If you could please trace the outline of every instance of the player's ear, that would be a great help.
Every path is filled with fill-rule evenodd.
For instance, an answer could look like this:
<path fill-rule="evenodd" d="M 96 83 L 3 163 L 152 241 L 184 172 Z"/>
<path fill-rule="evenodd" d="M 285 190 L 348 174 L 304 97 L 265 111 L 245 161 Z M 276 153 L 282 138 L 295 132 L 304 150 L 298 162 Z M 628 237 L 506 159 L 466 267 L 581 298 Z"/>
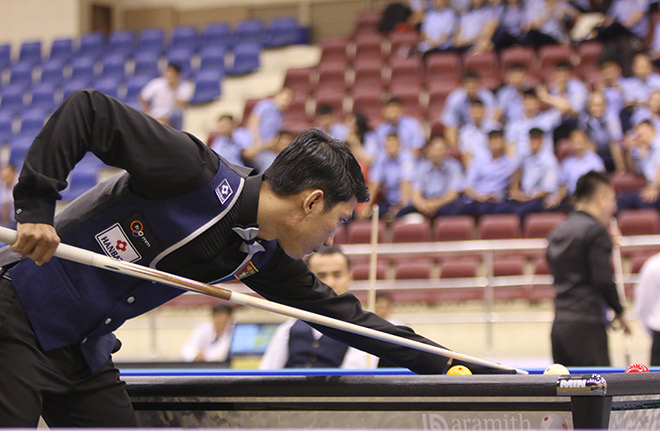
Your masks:
<path fill-rule="evenodd" d="M 316 209 L 322 209 L 324 198 L 324 192 L 319 189 L 315 189 L 308 192 L 305 196 L 303 203 L 303 209 L 305 214 L 309 214 Z"/>

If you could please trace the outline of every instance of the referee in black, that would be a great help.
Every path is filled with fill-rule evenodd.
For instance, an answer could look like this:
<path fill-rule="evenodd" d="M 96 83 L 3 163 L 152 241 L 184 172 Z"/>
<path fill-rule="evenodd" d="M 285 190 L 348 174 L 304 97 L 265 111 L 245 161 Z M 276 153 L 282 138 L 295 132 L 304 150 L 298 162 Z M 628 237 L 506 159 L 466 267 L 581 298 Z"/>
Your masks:
<path fill-rule="evenodd" d="M 568 366 L 610 366 L 606 328 L 609 324 L 606 316 L 609 308 L 616 314 L 613 323 L 619 326 L 629 335 L 630 329 L 617 293 L 611 260 L 612 252 L 612 241 L 607 227 L 616 210 L 615 192 L 606 174 L 592 170 L 578 179 L 574 196 L 575 200 L 574 212 L 550 234 L 546 255 L 554 279 L 555 297 L 555 317 L 551 334 L 553 361 Z"/>

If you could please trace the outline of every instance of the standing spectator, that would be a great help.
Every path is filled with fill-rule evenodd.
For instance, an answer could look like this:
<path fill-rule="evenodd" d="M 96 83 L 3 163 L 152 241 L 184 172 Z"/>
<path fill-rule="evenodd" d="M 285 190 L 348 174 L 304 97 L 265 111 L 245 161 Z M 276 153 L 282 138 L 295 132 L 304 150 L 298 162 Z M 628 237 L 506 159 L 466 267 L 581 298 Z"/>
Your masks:
<path fill-rule="evenodd" d="M 292 91 L 285 87 L 280 90 L 274 97 L 260 100 L 253 108 L 247 122 L 248 128 L 252 134 L 253 146 L 256 150 L 267 146 L 272 145 L 272 141 L 282 129 L 282 114 L 288 107 L 292 99 Z"/>
<path fill-rule="evenodd" d="M 507 69 L 505 76 L 505 83 L 497 92 L 497 96 L 498 112 L 495 118 L 504 124 L 509 124 L 517 120 L 524 118 L 523 95 L 526 88 L 527 72 L 525 66 L 519 63 L 512 63 Z"/>
<path fill-rule="evenodd" d="M 412 179 L 412 204 L 402 209 L 396 216 L 402 216 L 414 212 L 420 213 L 429 218 L 441 215 L 448 215 L 457 214 L 459 209 L 457 205 L 459 194 L 462 190 L 463 175 L 460 163 L 448 154 L 448 146 L 442 136 L 433 136 L 425 149 L 425 157 L 417 162 Z"/>
<path fill-rule="evenodd" d="M 633 191 L 620 196 L 618 202 L 620 209 L 643 208 L 658 208 L 658 202 L 660 186 L 660 134 L 649 120 L 644 120 L 635 126 L 634 131 L 627 139 L 627 145 L 629 148 L 630 163 L 636 173 L 643 175 L 646 180 L 646 185 L 641 191 Z"/>
<path fill-rule="evenodd" d="M 491 153 L 489 157 L 475 159 L 468 169 L 464 187 L 464 195 L 459 212 L 477 216 L 500 212 L 503 203 L 513 174 L 517 166 L 516 161 L 505 154 L 506 145 L 502 130 L 494 130 L 488 133 L 488 145 Z"/>
<path fill-rule="evenodd" d="M 588 139 L 584 131 L 575 128 L 570 134 L 571 150 L 571 154 L 562 160 L 560 168 L 559 183 L 558 192 L 546 201 L 547 208 L 555 208 L 566 203 L 565 199 L 574 194 L 578 180 L 583 175 L 590 171 L 605 172 L 605 167 L 603 161 L 596 153 L 592 151 L 593 145 Z"/>
<path fill-rule="evenodd" d="M 607 109 L 607 102 L 602 92 L 592 92 L 589 97 L 586 112 L 581 115 L 579 119 L 579 128 L 585 132 L 587 136 L 595 145 L 597 154 L 602 158 L 608 172 L 616 171 L 621 172 L 625 172 L 625 163 L 621 147 L 622 134 L 620 118 Z"/>
<path fill-rule="evenodd" d="M 660 253 L 654 255 L 647 260 L 642 267 L 639 274 L 639 280 L 635 287 L 634 302 L 635 311 L 640 322 L 649 333 L 652 338 L 651 356 L 649 365 L 654 366 L 660 366 L 660 258 Z"/>
<path fill-rule="evenodd" d="M 229 353 L 230 349 L 233 330 L 233 326 L 231 319 L 233 307 L 221 303 L 214 306 L 211 310 L 211 321 L 205 322 L 196 327 L 192 334 L 182 349 L 181 354 L 184 361 L 189 362 L 218 362 L 229 365 L 230 361 Z"/>
<path fill-rule="evenodd" d="M 569 39 L 564 27 L 564 21 L 567 19 L 572 19 L 577 15 L 577 11 L 565 2 L 561 0 L 530 0 L 526 3 L 525 12 L 525 22 L 522 30 L 526 32 L 525 39 L 525 43 L 531 45 L 536 49 L 543 45 L 563 43 L 568 43 Z"/>
<path fill-rule="evenodd" d="M 232 164 L 244 165 L 243 156 L 243 151 L 250 147 L 252 142 L 251 136 L 248 130 L 243 128 L 237 128 L 233 116 L 228 114 L 219 116 L 217 130 L 209 145 L 215 152 L 223 157 Z"/>
<path fill-rule="evenodd" d="M 454 90 L 448 95 L 442 115 L 441 119 L 445 129 L 445 136 L 449 144 L 454 148 L 458 148 L 458 132 L 460 127 L 470 121 L 470 99 L 480 99 L 486 108 L 486 117 L 490 119 L 494 115 L 497 104 L 496 100 L 491 91 L 481 85 L 481 80 L 478 74 L 467 72 L 462 79 L 462 85 Z"/>
<path fill-rule="evenodd" d="M 426 13 L 421 25 L 420 38 L 422 39 L 418 45 L 418 50 L 425 56 L 434 52 L 439 52 L 447 50 L 453 47 L 453 38 L 458 22 L 456 14 L 449 4 L 449 0 L 433 0 L 434 7 Z"/>
<path fill-rule="evenodd" d="M 388 135 L 395 134 L 398 136 L 402 151 L 409 153 L 415 157 L 424 145 L 424 130 L 422 125 L 419 120 L 404 114 L 404 109 L 402 101 L 394 97 L 387 100 L 383 108 L 383 117 L 384 121 L 376 128 L 376 134 L 378 138 L 380 149 L 384 148 Z"/>
<path fill-rule="evenodd" d="M 14 204 L 12 192 L 14 187 L 18 181 L 18 177 L 16 167 L 10 163 L 6 163 L 0 169 L 0 225 L 6 227 L 15 228 L 16 224 L 14 217 Z"/>
<path fill-rule="evenodd" d="M 492 38 L 493 44 L 495 48 L 498 52 L 510 46 L 520 44 L 524 41 L 523 38 L 522 29 L 525 18 L 525 10 L 522 0 L 506 0 L 499 15 L 499 24 Z"/>
<path fill-rule="evenodd" d="M 348 127 L 343 123 L 336 121 L 336 113 L 334 108 L 330 105 L 322 104 L 317 107 L 316 112 L 316 127 L 321 130 L 329 134 L 335 138 L 345 142 L 348 134 Z"/>
<path fill-rule="evenodd" d="M 501 125 L 486 118 L 486 110 L 483 102 L 479 99 L 471 99 L 470 104 L 471 104 L 470 111 L 471 121 L 465 124 L 460 128 L 459 135 L 459 148 L 463 163 L 468 168 L 474 158 L 490 157 L 490 151 L 488 147 L 488 132 L 501 129 Z"/>
<path fill-rule="evenodd" d="M 554 279 L 555 297 L 555 316 L 551 334 L 553 361 L 568 366 L 610 366 L 609 359 L 605 309 L 610 308 L 616 313 L 615 322 L 619 323 L 626 333 L 631 333 L 621 305 L 614 281 L 614 275 L 611 261 L 612 243 L 607 228 L 616 209 L 615 192 L 606 174 L 599 172 L 588 172 L 578 180 L 575 192 L 575 211 L 550 234 L 546 255 Z"/>
<path fill-rule="evenodd" d="M 291 131 L 285 130 L 280 130 L 272 141 L 271 139 L 270 145 L 258 147 L 252 146 L 242 151 L 243 159 L 258 172 L 263 173 L 273 162 L 278 155 L 292 142 L 295 137 Z"/>
<path fill-rule="evenodd" d="M 377 197 L 382 192 L 382 198 L 378 201 L 380 215 L 392 220 L 400 210 L 409 204 L 410 196 L 410 183 L 414 166 L 414 159 L 409 152 L 402 150 L 398 134 L 391 134 L 386 137 L 385 152 L 376 159 L 371 167 L 369 175 L 369 189 L 371 196 Z M 369 201 L 361 209 L 361 217 L 366 218 L 372 213 L 373 201 Z"/>
<path fill-rule="evenodd" d="M 181 69 L 179 65 L 171 63 L 167 67 L 162 77 L 155 78 L 148 82 L 141 91 L 139 97 L 142 110 L 160 122 L 171 126 L 179 130 L 182 128 L 183 114 L 182 110 L 186 107 L 194 92 L 194 88 L 190 82 L 182 81 L 181 76 Z"/>
<path fill-rule="evenodd" d="M 529 139 L 530 152 L 522 157 L 518 168 L 512 177 L 508 201 L 502 212 L 515 212 L 522 221 L 529 213 L 546 211 L 545 199 L 557 192 L 558 184 L 558 163 L 553 153 L 542 153 L 544 133 L 541 129 L 535 128 L 530 130 Z"/>

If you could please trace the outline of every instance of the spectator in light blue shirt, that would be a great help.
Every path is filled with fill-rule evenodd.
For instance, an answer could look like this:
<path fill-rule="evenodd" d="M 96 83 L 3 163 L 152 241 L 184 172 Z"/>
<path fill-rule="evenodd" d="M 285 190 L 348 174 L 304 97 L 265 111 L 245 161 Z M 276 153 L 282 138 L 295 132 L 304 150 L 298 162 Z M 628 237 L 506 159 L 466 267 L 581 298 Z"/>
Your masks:
<path fill-rule="evenodd" d="M 470 99 L 480 99 L 486 108 L 486 116 L 489 120 L 493 117 L 497 108 L 497 103 L 495 97 L 492 92 L 482 86 L 480 77 L 476 74 L 469 72 L 464 75 L 462 81 L 462 85 L 451 92 L 447 97 L 441 119 L 445 129 L 445 136 L 450 146 L 454 148 L 458 148 L 458 131 L 461 126 L 470 122 Z"/>
<path fill-rule="evenodd" d="M 501 130 L 501 125 L 486 118 L 486 110 L 483 102 L 479 99 L 470 99 L 471 107 L 470 112 L 472 121 L 462 126 L 459 132 L 459 149 L 463 163 L 466 167 L 470 166 L 472 161 L 477 158 L 485 158 L 490 157 L 490 151 L 488 147 L 488 133 L 493 130 Z"/>
<path fill-rule="evenodd" d="M 568 61 L 561 61 L 556 64 L 553 72 L 551 81 L 548 85 L 548 90 L 551 95 L 565 99 L 571 108 L 565 113 L 569 116 L 577 118 L 585 109 L 588 91 L 585 85 L 578 79 L 574 77 L 574 73 L 573 66 Z"/>
<path fill-rule="evenodd" d="M 254 106 L 248 119 L 247 125 L 252 135 L 253 142 L 253 146 L 260 147 L 270 145 L 272 140 L 276 137 L 278 133 L 282 128 L 282 114 L 288 107 L 292 99 L 292 94 L 291 90 L 287 88 L 282 88 L 274 97 L 261 100 Z"/>
<path fill-rule="evenodd" d="M 622 133 L 620 117 L 607 109 L 607 102 L 602 92 L 593 92 L 589 97 L 586 112 L 579 117 L 579 128 L 585 132 L 590 140 L 595 144 L 597 154 L 603 159 L 608 172 L 616 171 L 621 172 L 625 172 L 625 165 L 621 148 Z"/>
<path fill-rule="evenodd" d="M 439 215 L 450 215 L 457 214 L 461 207 L 457 206 L 459 194 L 462 190 L 463 174 L 461 164 L 449 155 L 447 144 L 442 136 L 433 136 L 425 148 L 424 157 L 417 161 L 412 177 L 412 204 L 399 211 L 398 217 L 414 212 L 420 213 L 429 218 Z"/>
<path fill-rule="evenodd" d="M 645 120 L 634 126 L 634 132 L 630 138 L 630 154 L 635 172 L 644 176 L 646 180 L 646 186 L 641 190 L 627 193 L 619 197 L 617 201 L 620 209 L 649 208 L 658 208 L 659 204 L 660 176 L 660 134 L 654 127 L 651 121 Z"/>
<path fill-rule="evenodd" d="M 513 45 L 521 44 L 524 40 L 522 30 L 523 25 L 525 21 L 525 12 L 522 0 L 506 0 L 500 9 L 499 18 L 499 24 L 492 38 L 493 43 L 495 48 L 498 52 Z"/>
<path fill-rule="evenodd" d="M 316 110 L 316 127 L 321 130 L 329 134 L 340 141 L 346 141 L 348 134 L 348 126 L 340 122 L 336 121 L 336 113 L 334 108 L 330 105 L 320 104 Z"/>
<path fill-rule="evenodd" d="M 425 54 L 444 51 L 453 47 L 453 37 L 458 23 L 458 19 L 456 14 L 449 4 L 449 0 L 434 0 L 434 8 L 426 13 L 421 25 L 420 34 L 421 41 L 418 46 L 418 50 Z"/>
<path fill-rule="evenodd" d="M 660 90 L 654 90 L 650 95 L 648 101 L 648 106 L 644 107 L 638 107 L 633 114 L 631 118 L 631 122 L 636 125 L 645 120 L 649 120 L 653 125 L 656 130 L 660 130 Z"/>
<path fill-rule="evenodd" d="M 370 168 L 369 177 L 369 188 L 371 196 L 377 197 L 382 192 L 382 198 L 377 202 L 379 206 L 379 214 L 385 219 L 393 219 L 399 211 L 410 203 L 411 178 L 414 167 L 414 159 L 409 152 L 403 151 L 398 134 L 393 133 L 386 136 L 385 152 L 376 159 Z M 370 216 L 374 202 L 372 199 L 361 208 L 359 216 L 364 218 Z"/>
<path fill-rule="evenodd" d="M 387 136 L 391 134 L 397 134 L 403 151 L 409 153 L 415 158 L 425 143 L 424 133 L 424 129 L 420 121 L 410 116 L 404 115 L 404 109 L 402 101 L 394 97 L 386 101 L 383 110 L 383 122 L 376 128 L 375 132 L 378 138 L 380 149 L 385 147 Z"/>
<path fill-rule="evenodd" d="M 490 46 L 492 37 L 497 26 L 497 17 L 491 7 L 486 4 L 486 0 L 471 0 L 470 4 L 470 8 L 467 12 L 460 14 L 460 18 L 458 31 L 454 39 L 453 45 L 457 50 L 464 51 L 472 48 L 478 52 L 483 52 Z"/>
<path fill-rule="evenodd" d="M 210 142 L 209 145 L 213 150 L 231 163 L 239 165 L 244 165 L 242 154 L 244 150 L 250 147 L 252 143 L 252 139 L 248 130 L 243 128 L 237 128 L 233 116 L 226 114 L 219 117 L 218 122 L 217 133 Z"/>
<path fill-rule="evenodd" d="M 514 121 L 524 118 L 523 95 L 526 88 L 527 76 L 527 71 L 525 66 L 519 63 L 513 63 L 507 69 L 505 76 L 505 84 L 497 92 L 498 113 L 496 117 L 501 122 L 505 124 L 509 124 Z"/>
<path fill-rule="evenodd" d="M 623 79 L 623 90 L 625 102 L 630 105 L 645 105 L 651 93 L 656 90 L 660 90 L 660 74 L 653 71 L 653 66 L 647 54 L 643 53 L 639 53 L 634 56 L 632 66 L 633 76 Z"/>
<path fill-rule="evenodd" d="M 568 36 L 564 28 L 564 21 L 568 19 L 574 19 L 577 15 L 577 11 L 564 1 L 558 0 L 528 0 L 525 9 L 525 23 L 523 29 L 526 33 L 525 38 L 525 42 L 537 48 L 544 45 L 570 42 Z"/>
<path fill-rule="evenodd" d="M 596 89 L 602 92 L 606 100 L 607 108 L 608 112 L 612 115 L 620 116 L 625 104 L 625 100 L 623 91 L 624 83 L 621 67 L 617 60 L 607 56 L 599 61 L 600 69 L 602 80 L 596 84 Z M 622 130 L 624 130 L 622 125 Z"/>
<path fill-rule="evenodd" d="M 607 12 L 606 18 L 602 25 L 597 30 L 598 38 L 605 41 L 621 38 L 621 36 L 633 36 L 639 39 L 644 39 L 649 31 L 649 20 L 648 13 L 650 4 L 650 0 L 613 0 Z"/>
<path fill-rule="evenodd" d="M 542 212 L 546 210 L 544 202 L 547 197 L 557 192 L 558 184 L 558 163 L 553 153 L 545 154 L 541 152 L 543 146 L 544 132 L 540 129 L 534 128 L 529 131 L 530 152 L 521 158 L 518 168 L 512 178 L 509 195 L 509 199 L 506 204 L 502 206 L 502 212 L 512 212 L 517 214 L 522 221 L 530 212 Z"/>
<path fill-rule="evenodd" d="M 291 131 L 285 130 L 280 130 L 272 140 L 268 146 L 260 147 L 251 146 L 251 147 L 243 151 L 243 159 L 259 173 L 263 173 L 273 162 L 277 156 L 282 151 L 292 142 L 295 137 Z"/>
<path fill-rule="evenodd" d="M 464 189 L 464 195 L 459 212 L 477 216 L 500 212 L 513 174 L 517 167 L 517 162 L 505 154 L 506 146 L 502 130 L 494 130 L 489 133 L 489 139 L 488 143 L 491 154 L 488 158 L 475 159 L 468 169 Z"/>
<path fill-rule="evenodd" d="M 572 153 L 561 162 L 559 180 L 559 187 L 557 193 L 546 201 L 547 208 L 554 208 L 567 205 L 565 199 L 574 193 L 577 180 L 583 175 L 590 171 L 598 171 L 605 172 L 605 167 L 603 161 L 596 153 L 591 150 L 592 144 L 588 139 L 584 131 L 576 129 L 570 133 L 571 149 Z"/>

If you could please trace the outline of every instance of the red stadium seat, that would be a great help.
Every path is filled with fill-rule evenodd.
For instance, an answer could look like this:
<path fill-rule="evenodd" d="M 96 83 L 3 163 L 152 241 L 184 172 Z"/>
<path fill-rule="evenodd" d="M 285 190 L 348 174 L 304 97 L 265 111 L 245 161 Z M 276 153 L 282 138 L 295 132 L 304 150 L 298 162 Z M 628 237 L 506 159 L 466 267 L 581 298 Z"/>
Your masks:
<path fill-rule="evenodd" d="M 441 265 L 440 270 L 440 278 L 473 278 L 477 276 L 478 262 L 475 258 L 470 259 L 460 259 L 444 261 Z"/>
<path fill-rule="evenodd" d="M 577 50 L 580 60 L 579 65 L 580 75 L 584 78 L 586 78 L 593 73 L 599 71 L 599 61 L 600 55 L 603 49 L 603 45 L 599 42 L 594 41 L 594 42 L 583 43 L 578 46 Z"/>
<path fill-rule="evenodd" d="M 346 227 L 345 225 L 341 225 L 336 229 L 333 244 L 338 245 L 346 244 L 347 242 L 347 236 Z"/>
<path fill-rule="evenodd" d="M 390 88 L 390 93 L 392 97 L 395 97 L 401 100 L 403 104 L 405 114 L 414 117 L 418 119 L 422 119 L 424 111 L 420 105 L 419 97 L 421 90 L 417 83 L 406 84 L 400 83 L 395 86 Z"/>
<path fill-rule="evenodd" d="M 355 59 L 374 58 L 381 60 L 383 57 L 382 47 L 384 38 L 380 33 L 358 33 L 354 39 L 355 47 Z"/>
<path fill-rule="evenodd" d="M 555 295 L 554 289 L 552 285 L 532 285 L 530 290 L 527 292 L 527 297 L 530 302 L 536 302 L 541 300 L 545 300 L 554 299 Z M 550 275 L 550 270 L 547 262 L 545 258 L 540 258 L 535 262 L 534 275 Z"/>
<path fill-rule="evenodd" d="M 247 121 L 251 112 L 252 108 L 262 99 L 247 99 L 245 102 L 243 113 L 241 120 L 241 126 L 245 126 L 247 125 Z"/>
<path fill-rule="evenodd" d="M 432 121 L 440 117 L 444 108 L 445 103 L 448 96 L 457 86 L 457 84 L 450 82 L 437 82 L 429 87 L 429 102 L 428 109 L 429 117 Z"/>
<path fill-rule="evenodd" d="M 636 191 L 642 189 L 646 185 L 646 181 L 644 177 L 640 175 L 629 173 L 616 173 L 612 175 L 611 180 L 614 188 L 617 195 L 624 194 L 632 191 Z"/>
<path fill-rule="evenodd" d="M 384 87 L 382 73 L 382 63 L 370 59 L 366 59 L 367 61 L 356 62 L 354 65 L 354 86 L 358 86 L 366 84 L 370 86 L 374 86 L 379 85 L 381 88 Z"/>
<path fill-rule="evenodd" d="M 456 87 L 460 81 L 462 74 L 461 57 L 455 53 L 441 53 L 429 56 L 426 61 L 426 81 L 430 88 L 433 82 L 453 83 Z"/>
<path fill-rule="evenodd" d="M 506 239 L 519 238 L 522 236 L 519 217 L 514 214 L 497 214 L 493 215 L 484 215 L 479 222 L 479 237 L 482 239 Z"/>
<path fill-rule="evenodd" d="M 525 66 L 529 75 L 532 76 L 537 76 L 537 69 L 535 52 L 532 48 L 520 46 L 516 46 L 502 51 L 500 57 L 500 62 L 502 70 L 502 74 L 504 75 L 509 67 L 514 64 L 521 64 Z"/>
<path fill-rule="evenodd" d="M 433 241 L 454 241 L 471 240 L 475 239 L 475 224 L 474 219 L 470 216 L 460 215 L 462 216 L 446 216 L 437 218 L 433 228 Z"/>
<path fill-rule="evenodd" d="M 419 38 L 418 32 L 413 31 L 406 32 L 393 32 L 390 36 L 390 56 L 392 63 L 397 59 L 409 57 L 410 52 L 416 50 Z M 414 59 L 419 57 L 410 57 Z"/>
<path fill-rule="evenodd" d="M 336 91 L 345 91 L 346 87 L 346 81 L 345 77 L 346 65 L 338 62 L 327 62 L 319 65 L 318 70 L 318 82 L 317 87 L 327 88 L 332 87 Z"/>
<path fill-rule="evenodd" d="M 654 235 L 660 233 L 660 216 L 657 210 L 653 209 L 638 209 L 636 210 L 625 210 L 621 211 L 618 217 L 618 225 L 619 229 L 624 236 L 635 235 Z"/>
<path fill-rule="evenodd" d="M 562 44 L 556 45 L 548 45 L 542 46 L 539 50 L 539 70 L 544 80 L 547 80 L 554 69 L 556 64 L 562 62 L 567 62 L 572 63 L 574 52 L 570 46 Z"/>
<path fill-rule="evenodd" d="M 444 125 L 439 117 L 440 116 L 437 116 L 431 120 L 431 125 L 430 136 L 433 136 L 440 135 L 444 136 L 445 129 Z"/>
<path fill-rule="evenodd" d="M 470 72 L 475 73 L 480 76 L 483 85 L 490 89 L 494 89 L 501 85 L 501 81 L 500 68 L 497 56 L 494 52 L 487 52 L 489 53 L 471 54 L 467 54 L 463 56 L 463 67 L 465 73 Z"/>
<path fill-rule="evenodd" d="M 311 91 L 311 81 L 310 76 L 313 69 L 311 68 L 295 68 L 287 70 L 284 81 L 284 87 L 290 88 L 294 94 L 301 94 L 308 95 Z"/>
<path fill-rule="evenodd" d="M 362 243 L 371 243 L 371 220 L 357 220 L 351 222 L 347 227 L 347 243 L 351 244 Z M 386 242 L 385 236 L 386 230 L 386 225 L 384 221 L 380 221 L 378 231 L 378 242 L 381 243 Z"/>
<path fill-rule="evenodd" d="M 358 281 L 365 280 L 369 279 L 370 264 L 367 262 L 360 262 L 358 263 L 352 264 L 352 275 L 353 279 Z M 387 275 L 387 263 L 379 261 L 376 266 L 376 278 L 379 280 L 384 280 Z"/>
<path fill-rule="evenodd" d="M 325 88 L 319 88 L 314 95 L 314 99 L 316 103 L 316 106 L 322 105 L 324 104 L 332 106 L 336 112 L 343 112 L 343 107 L 344 93 L 336 90 L 331 87 Z"/>
<path fill-rule="evenodd" d="M 493 275 L 497 277 L 500 276 L 516 276 L 524 274 L 525 260 L 522 256 L 508 256 L 506 257 L 501 257 L 494 259 L 493 266 Z"/>
<path fill-rule="evenodd" d="M 408 242 L 427 242 L 431 241 L 430 223 L 427 219 L 420 222 L 410 223 L 403 219 L 398 219 L 393 223 L 391 232 L 392 236 L 391 242 L 395 243 Z"/>
<path fill-rule="evenodd" d="M 404 58 L 392 60 L 391 65 L 391 73 L 390 80 L 391 84 L 400 83 L 408 83 L 421 81 L 423 77 L 423 68 L 421 60 L 419 57 L 407 57 L 409 58 Z"/>
<path fill-rule="evenodd" d="M 551 231 L 567 218 L 564 213 L 558 212 L 550 212 L 548 213 L 534 213 L 530 214 L 525 218 L 523 230 L 525 238 L 547 238 Z"/>
<path fill-rule="evenodd" d="M 348 61 L 347 46 L 349 42 L 348 38 L 340 37 L 336 37 L 332 38 L 323 39 L 320 43 L 321 51 L 321 56 L 320 63 L 324 63 L 328 61 L 340 61 L 347 65 Z"/>
<path fill-rule="evenodd" d="M 378 24 L 381 18 L 382 12 L 377 10 L 372 11 L 361 12 L 356 18 L 355 31 L 356 35 L 362 33 L 373 33 L 377 32 L 378 28 Z"/>
<path fill-rule="evenodd" d="M 382 117 L 382 90 L 378 87 L 361 87 L 353 89 L 353 112 L 361 112 L 366 115 L 371 125 L 372 124 L 378 124 Z"/>
<path fill-rule="evenodd" d="M 394 278 L 397 280 L 404 280 L 421 279 L 425 280 L 431 278 L 433 265 L 432 261 L 427 259 L 417 259 L 419 260 L 400 262 L 395 264 L 395 273 Z"/>
<path fill-rule="evenodd" d="M 639 254 L 632 257 L 631 268 L 630 272 L 633 274 L 638 274 L 640 271 L 643 265 L 652 255 L 646 254 Z"/>

